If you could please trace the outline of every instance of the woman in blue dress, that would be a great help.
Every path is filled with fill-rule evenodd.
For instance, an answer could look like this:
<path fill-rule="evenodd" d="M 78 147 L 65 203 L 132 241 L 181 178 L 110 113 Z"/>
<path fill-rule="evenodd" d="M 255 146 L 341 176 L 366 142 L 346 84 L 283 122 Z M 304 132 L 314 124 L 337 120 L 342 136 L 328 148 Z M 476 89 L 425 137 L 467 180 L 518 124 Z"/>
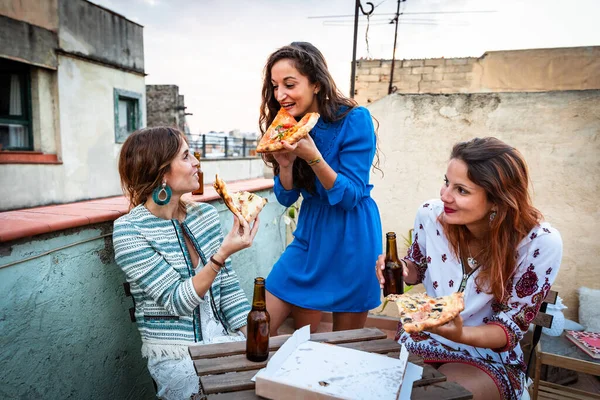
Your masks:
<path fill-rule="evenodd" d="M 274 191 L 279 202 L 285 206 L 293 205 L 302 195 L 302 203 L 293 240 L 276 263 L 266 281 L 267 295 L 267 308 L 271 316 L 271 335 L 277 335 L 277 329 L 289 315 L 293 315 L 296 328 L 309 324 L 314 333 L 321 318 L 321 311 L 333 312 L 333 330 L 355 329 L 363 327 L 369 310 L 380 305 L 380 289 L 376 278 L 372 273 L 372 266 L 381 250 L 381 223 L 378 209 L 370 194 L 373 186 L 369 182 L 371 166 L 377 153 L 376 136 L 370 112 L 339 92 L 327 68 L 326 62 L 320 51 L 310 43 L 295 42 L 277 50 L 269 57 L 265 67 L 260 120 L 261 131 L 263 135 L 282 106 L 298 120 L 310 111 L 320 113 L 320 119 L 308 136 L 292 146 L 283 141 L 284 150 L 266 154 L 264 159 L 274 170 Z"/>

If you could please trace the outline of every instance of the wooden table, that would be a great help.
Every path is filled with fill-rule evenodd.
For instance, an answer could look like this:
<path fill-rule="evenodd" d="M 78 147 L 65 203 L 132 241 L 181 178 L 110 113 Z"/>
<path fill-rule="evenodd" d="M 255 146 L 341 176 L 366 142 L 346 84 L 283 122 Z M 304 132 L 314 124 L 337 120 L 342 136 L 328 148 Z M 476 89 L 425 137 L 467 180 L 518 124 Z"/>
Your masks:
<path fill-rule="evenodd" d="M 268 360 L 264 362 L 252 362 L 246 359 L 245 352 L 245 342 L 226 343 L 194 346 L 189 346 L 189 351 L 194 363 L 196 371 L 200 378 L 201 390 L 207 400 L 222 400 L 233 399 L 240 400 L 261 399 L 254 393 L 254 384 L 251 380 L 258 370 L 266 366 Z M 400 349 L 399 344 L 392 340 L 387 338 L 385 333 L 375 328 L 311 334 L 310 341 L 323 342 L 374 353 L 384 354 L 398 359 Z M 408 360 L 423 367 L 423 378 L 414 383 L 411 399 L 428 399 L 453 400 L 472 399 L 471 393 L 456 383 L 446 381 L 446 377 L 436 369 L 423 363 L 423 359 L 411 355 Z M 291 335 L 283 335 L 270 338 L 270 358 L 275 352 Z"/>

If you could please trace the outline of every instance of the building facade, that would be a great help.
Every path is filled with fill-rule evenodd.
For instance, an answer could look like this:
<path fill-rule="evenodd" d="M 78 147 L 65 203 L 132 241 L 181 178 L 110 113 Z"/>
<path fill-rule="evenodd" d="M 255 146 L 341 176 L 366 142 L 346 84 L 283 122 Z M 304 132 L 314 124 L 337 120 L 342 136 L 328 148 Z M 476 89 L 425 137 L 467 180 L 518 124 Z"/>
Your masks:
<path fill-rule="evenodd" d="M 84 0 L 17 0 L 0 3 L 0 186 L 7 189 L 0 205 L 1 211 L 112 196 L 121 194 L 116 160 L 122 143 L 130 133 L 146 124 L 146 114 L 143 27 L 114 12 Z"/>

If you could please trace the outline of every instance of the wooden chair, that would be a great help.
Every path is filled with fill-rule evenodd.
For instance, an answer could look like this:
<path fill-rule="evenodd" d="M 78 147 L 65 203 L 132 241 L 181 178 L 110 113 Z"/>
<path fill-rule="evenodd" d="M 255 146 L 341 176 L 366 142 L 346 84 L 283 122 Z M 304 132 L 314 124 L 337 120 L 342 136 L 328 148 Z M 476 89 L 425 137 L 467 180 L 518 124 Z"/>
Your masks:
<path fill-rule="evenodd" d="M 558 367 L 587 374 L 598 375 L 600 370 L 600 365 L 584 360 L 557 354 L 556 352 L 544 351 L 540 340 L 543 327 L 550 328 L 552 324 L 552 315 L 546 313 L 547 304 L 556 304 L 557 292 L 550 290 L 540 308 L 540 311 L 532 323 L 535 324 L 532 342 L 532 353 L 528 362 L 528 367 L 527 376 L 529 376 L 529 366 L 531 363 L 531 358 L 535 358 L 534 380 L 532 394 L 532 400 L 543 399 L 596 399 L 600 400 L 600 395 L 541 380 L 542 365 Z M 560 337 L 552 338 L 555 344 L 554 348 L 562 346 L 566 347 L 570 346 L 568 339 L 564 338 L 564 334 Z M 580 354 L 574 353 L 575 357 Z"/>

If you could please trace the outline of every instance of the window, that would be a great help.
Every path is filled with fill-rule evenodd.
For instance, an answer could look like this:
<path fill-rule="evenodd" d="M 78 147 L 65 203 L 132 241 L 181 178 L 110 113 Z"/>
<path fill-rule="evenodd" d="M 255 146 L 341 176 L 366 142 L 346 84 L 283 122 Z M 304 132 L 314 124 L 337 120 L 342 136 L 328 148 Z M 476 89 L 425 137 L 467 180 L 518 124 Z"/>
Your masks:
<path fill-rule="evenodd" d="M 30 74 L 29 65 L 4 59 L 0 59 L 0 150 L 33 150 L 33 145 L 31 115 Z"/>
<path fill-rule="evenodd" d="M 138 93 L 128 91 L 120 89 L 114 89 L 114 99 L 115 131 L 115 139 L 116 143 L 123 143 L 125 140 L 131 133 L 140 128 L 141 122 L 141 113 L 140 102 L 142 95 Z"/>

